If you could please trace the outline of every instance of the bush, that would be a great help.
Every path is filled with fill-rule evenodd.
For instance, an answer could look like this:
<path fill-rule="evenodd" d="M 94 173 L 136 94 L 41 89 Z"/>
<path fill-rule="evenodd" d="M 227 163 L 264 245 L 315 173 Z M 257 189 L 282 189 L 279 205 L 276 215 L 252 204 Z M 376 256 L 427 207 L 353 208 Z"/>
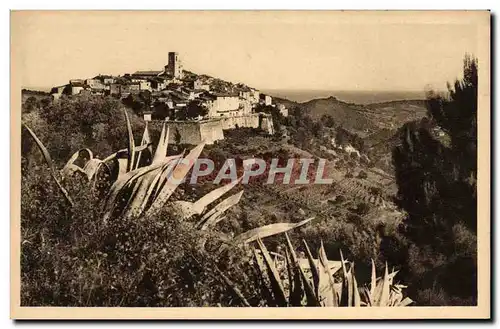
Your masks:
<path fill-rule="evenodd" d="M 371 208 L 369 204 L 365 202 L 362 202 L 358 203 L 356 208 L 355 213 L 362 216 L 367 214 L 370 210 Z"/>
<path fill-rule="evenodd" d="M 407 280 L 424 290 L 420 303 L 441 303 L 441 305 L 467 305 L 477 303 L 477 244 L 476 240 L 477 222 L 477 193 L 476 189 L 477 165 L 477 60 L 467 55 L 464 60 L 463 80 L 456 80 L 454 86 L 449 85 L 448 95 L 440 95 L 430 92 L 426 102 L 429 118 L 405 124 L 400 132 L 400 144 L 394 148 L 393 153 L 398 188 L 397 203 L 407 214 L 401 232 L 409 242 L 407 259 L 408 275 Z M 435 136 L 432 127 L 437 127 L 448 136 L 449 141 L 445 141 Z"/>
<path fill-rule="evenodd" d="M 224 253 L 218 252 L 223 240 L 213 232 L 194 229 L 191 222 L 178 220 L 165 210 L 156 216 L 133 218 L 122 217 L 107 221 L 102 216 L 103 198 L 97 190 L 91 194 L 87 181 L 76 176 L 65 179 L 64 184 L 73 199 L 74 207 L 69 207 L 45 166 L 40 164 L 23 167 L 21 186 L 21 306 L 142 306 L 146 307 L 183 306 L 238 306 L 242 303 L 219 274 L 220 270 L 245 292 L 245 296 L 255 296 L 252 274 L 246 262 L 246 253 L 240 248 L 227 249 Z M 206 240 L 205 249 L 199 248 L 201 240 Z"/>
<path fill-rule="evenodd" d="M 358 173 L 358 178 L 363 179 L 369 178 L 368 177 L 368 176 L 366 172 L 362 170 Z"/>
<path fill-rule="evenodd" d="M 111 97 L 100 97 L 79 95 L 72 97 L 64 97 L 43 107 L 22 116 L 22 121 L 38 133 L 57 165 L 65 163 L 73 153 L 85 146 L 91 149 L 94 153 L 102 158 L 114 152 L 127 146 L 127 131 L 123 111 L 124 106 L 117 100 Z M 25 155 L 38 152 L 29 138 L 24 138 L 26 132 L 23 132 L 22 142 L 23 148 L 22 153 Z M 130 112 L 132 127 L 134 131 L 142 131 L 145 123 L 138 117 Z M 141 135 L 137 134 L 135 137 L 137 145 L 140 141 Z"/>

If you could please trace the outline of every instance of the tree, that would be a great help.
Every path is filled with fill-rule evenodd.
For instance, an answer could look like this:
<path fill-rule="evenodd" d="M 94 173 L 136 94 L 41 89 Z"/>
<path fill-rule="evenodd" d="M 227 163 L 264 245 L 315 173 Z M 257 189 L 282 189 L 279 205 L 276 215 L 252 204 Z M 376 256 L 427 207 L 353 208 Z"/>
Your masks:
<path fill-rule="evenodd" d="M 358 173 L 358 178 L 362 179 L 366 179 L 368 176 L 366 172 L 362 170 Z"/>
<path fill-rule="evenodd" d="M 132 109 L 136 114 L 140 115 L 144 110 L 146 107 L 146 105 L 139 95 L 136 95 L 132 93 L 130 93 L 127 97 L 123 99 L 123 104 Z"/>
<path fill-rule="evenodd" d="M 313 123 L 312 128 L 313 133 L 316 138 L 320 138 L 323 137 L 324 128 L 322 123 L 321 121 L 317 121 Z"/>
<path fill-rule="evenodd" d="M 127 133 L 123 111 L 124 106 L 117 100 L 111 97 L 100 97 L 79 95 L 78 97 L 62 98 L 56 102 L 46 103 L 42 102 L 41 107 L 29 114 L 36 114 L 36 116 L 30 116 L 23 114 L 22 121 L 29 125 L 35 117 L 37 126 L 43 127 L 44 131 L 37 130 L 34 132 L 44 137 L 43 141 L 55 161 L 65 163 L 72 154 L 83 147 L 88 147 L 98 156 L 106 156 L 120 149 L 126 147 Z M 143 121 L 132 113 L 128 113 L 135 132 L 143 129 Z M 140 139 L 135 142 L 140 143 Z"/>
<path fill-rule="evenodd" d="M 37 98 L 33 96 L 29 96 L 23 104 L 22 108 L 23 112 L 28 113 L 36 109 L 39 105 Z"/>
<path fill-rule="evenodd" d="M 475 279 L 477 274 L 476 259 L 476 248 L 468 246 L 467 252 L 462 254 L 456 252 L 462 248 L 458 234 L 475 237 L 477 229 L 477 201 L 476 188 L 477 166 L 477 60 L 467 55 L 464 61 L 464 78 L 455 82 L 454 87 L 448 86 L 449 90 L 448 95 L 440 95 L 430 92 L 427 99 L 428 119 L 405 124 L 400 131 L 401 144 L 394 148 L 393 153 L 398 189 L 397 204 L 407 212 L 402 231 L 405 237 L 411 242 L 408 265 L 418 278 L 420 289 L 430 289 L 437 284 L 442 288 L 447 297 L 446 303 L 456 304 L 477 303 L 477 287 Z M 451 141 L 449 146 L 433 135 L 433 127 L 438 127 L 448 135 Z M 465 277 L 469 278 L 466 286 L 461 280 Z M 446 259 L 445 265 L 441 259 Z M 466 245 L 471 243 L 470 238 Z M 457 273 L 458 267 L 461 272 Z"/>
<path fill-rule="evenodd" d="M 187 106 L 181 109 L 176 112 L 176 119 L 183 120 L 194 119 L 200 116 L 204 117 L 208 114 L 208 110 L 198 101 L 194 100 L 188 103 Z"/>
<path fill-rule="evenodd" d="M 321 120 L 324 126 L 329 128 L 333 128 L 335 126 L 335 122 L 332 116 L 328 114 L 324 114 L 321 118 Z"/>
<path fill-rule="evenodd" d="M 186 113 L 188 118 L 195 118 L 199 116 L 203 117 L 207 115 L 208 111 L 206 107 L 202 106 L 202 104 L 198 101 L 191 101 L 187 106 Z"/>
<path fill-rule="evenodd" d="M 174 139 L 176 144 L 179 145 L 181 141 L 182 137 L 182 136 L 179 130 L 178 129 L 177 127 L 175 130 Z"/>

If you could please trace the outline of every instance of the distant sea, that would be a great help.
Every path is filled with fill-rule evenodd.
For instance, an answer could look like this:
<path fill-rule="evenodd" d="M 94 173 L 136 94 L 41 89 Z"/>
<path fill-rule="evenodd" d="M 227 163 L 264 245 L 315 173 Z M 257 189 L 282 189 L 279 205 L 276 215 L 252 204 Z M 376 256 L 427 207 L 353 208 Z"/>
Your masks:
<path fill-rule="evenodd" d="M 262 90 L 272 96 L 283 98 L 300 103 L 319 98 L 327 98 L 332 96 L 344 102 L 350 103 L 363 104 L 377 103 L 390 101 L 405 100 L 425 99 L 425 95 L 424 90 L 420 91 L 339 91 L 317 90 Z"/>

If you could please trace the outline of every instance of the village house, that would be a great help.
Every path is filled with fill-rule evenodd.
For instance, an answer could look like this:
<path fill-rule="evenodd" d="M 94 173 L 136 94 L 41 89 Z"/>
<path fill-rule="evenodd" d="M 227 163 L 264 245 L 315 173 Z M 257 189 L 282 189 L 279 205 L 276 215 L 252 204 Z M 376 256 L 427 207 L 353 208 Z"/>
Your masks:
<path fill-rule="evenodd" d="M 55 100 L 59 99 L 62 95 L 68 93 L 68 90 L 69 84 L 64 85 L 55 87 L 52 88 L 50 93 L 51 93 L 52 98 Z"/>
<path fill-rule="evenodd" d="M 196 90 L 201 90 L 210 91 L 210 85 L 205 83 L 200 79 L 195 79 L 193 82 L 193 89 Z"/>
<path fill-rule="evenodd" d="M 209 94 L 205 99 L 205 103 L 208 110 L 208 117 L 233 116 L 241 114 L 240 103 L 240 99 L 238 95 L 228 94 Z"/>
<path fill-rule="evenodd" d="M 119 96 L 120 98 L 124 98 L 128 97 L 131 93 L 134 94 L 138 94 L 140 91 L 140 85 L 139 83 L 131 82 L 123 82 L 119 83 L 115 83 L 110 86 L 110 95 L 115 96 Z"/>
<path fill-rule="evenodd" d="M 288 110 L 284 104 L 278 103 L 277 106 L 277 108 L 282 116 L 287 117 L 288 115 Z"/>
<path fill-rule="evenodd" d="M 94 77 L 93 79 L 97 79 L 98 80 L 107 87 L 108 90 L 109 88 L 109 86 L 114 83 L 115 83 L 115 78 L 109 75 L 103 75 L 99 74 L 99 75 Z"/>
<path fill-rule="evenodd" d="M 272 97 L 268 95 L 262 94 L 260 94 L 260 104 L 267 106 L 271 106 L 272 104 Z"/>
<path fill-rule="evenodd" d="M 84 80 L 78 79 L 73 79 L 69 81 L 70 90 L 70 94 L 73 95 L 79 94 L 84 90 L 86 86 L 84 82 Z"/>
<path fill-rule="evenodd" d="M 189 102 L 189 95 L 185 93 L 178 91 L 172 91 L 170 94 L 170 98 L 172 102 L 173 107 L 175 108 L 186 107 Z"/>
<path fill-rule="evenodd" d="M 245 100 L 246 100 L 250 101 L 251 99 L 251 91 L 240 91 L 239 93 L 239 97 Z"/>
<path fill-rule="evenodd" d="M 110 95 L 113 96 L 120 96 L 121 92 L 121 84 L 115 83 L 114 83 L 110 85 Z"/>
<path fill-rule="evenodd" d="M 250 100 L 240 98 L 240 109 L 241 115 L 247 115 L 252 113 L 253 109 L 253 105 Z"/>
<path fill-rule="evenodd" d="M 137 71 L 133 73 L 132 73 L 131 77 L 134 79 L 142 80 L 144 79 L 148 79 L 152 78 L 157 77 L 164 73 L 164 71 L 156 71 L 150 70 L 152 71 Z"/>
<path fill-rule="evenodd" d="M 143 113 L 143 117 L 144 121 L 151 121 L 152 119 L 152 113 L 154 112 L 150 111 L 144 111 Z"/>
<path fill-rule="evenodd" d="M 258 90 L 254 89 L 250 89 L 250 100 L 252 104 L 258 104 L 260 100 L 260 92 Z"/>
<path fill-rule="evenodd" d="M 105 89 L 105 85 L 98 79 L 94 78 L 90 79 L 86 79 L 84 83 L 92 89 L 100 90 L 104 90 Z"/>
<path fill-rule="evenodd" d="M 151 82 L 146 80 L 142 80 L 140 81 L 139 82 L 139 87 L 140 91 L 152 91 Z"/>
<path fill-rule="evenodd" d="M 166 89 L 167 85 L 167 83 L 165 79 L 161 77 L 156 77 L 149 79 L 149 81 L 151 85 L 151 89 L 156 91 L 160 91 Z"/>

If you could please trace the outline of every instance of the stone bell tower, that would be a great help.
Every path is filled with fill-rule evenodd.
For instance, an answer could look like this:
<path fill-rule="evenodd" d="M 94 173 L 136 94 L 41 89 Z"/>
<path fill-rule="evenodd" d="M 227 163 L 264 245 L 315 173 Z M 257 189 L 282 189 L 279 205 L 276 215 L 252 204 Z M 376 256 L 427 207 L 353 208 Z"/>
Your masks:
<path fill-rule="evenodd" d="M 168 57 L 168 64 L 166 72 L 170 76 L 177 79 L 182 79 L 183 75 L 183 67 L 181 61 L 177 52 L 169 52 Z"/>

